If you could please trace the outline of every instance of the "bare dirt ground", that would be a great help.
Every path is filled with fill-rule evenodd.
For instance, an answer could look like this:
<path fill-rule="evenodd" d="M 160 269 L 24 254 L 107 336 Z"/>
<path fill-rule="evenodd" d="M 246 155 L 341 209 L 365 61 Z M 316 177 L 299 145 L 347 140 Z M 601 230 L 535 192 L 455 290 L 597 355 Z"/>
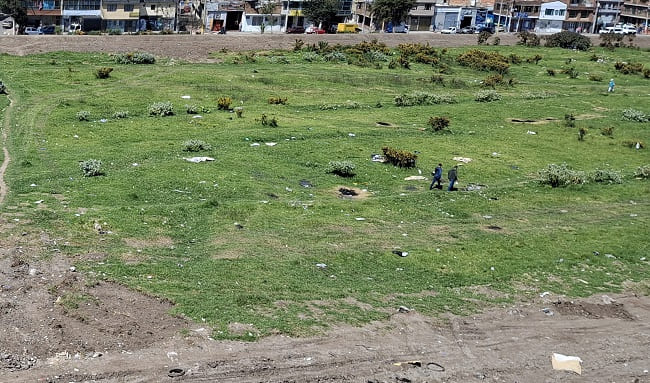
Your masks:
<path fill-rule="evenodd" d="M 0 322 L 0 382 L 346 382 L 609 382 L 625 383 L 650 382 L 650 298 L 632 293 L 599 295 L 581 301 L 551 294 L 518 300 L 516 304 L 493 307 L 480 314 L 467 317 L 444 315 L 439 318 L 426 317 L 416 312 L 396 312 L 389 320 L 357 328 L 341 326 L 321 336 L 298 339 L 272 335 L 255 343 L 216 341 L 209 339 L 209 326 L 169 314 L 172 304 L 111 283 L 97 281 L 96 276 L 74 270 L 72 263 L 86 258 L 100 263 L 106 255 L 98 253 L 80 254 L 73 259 L 62 256 L 57 249 L 67 238 L 53 238 L 33 225 L 10 206 L 2 206 L 0 218 Z M 59 50 L 115 52 L 137 50 L 190 61 L 210 61 L 209 53 L 222 49 L 266 49 L 291 47 L 297 36 L 270 36 L 251 42 L 249 37 L 234 34 L 225 36 L 27 36 L 0 37 L 0 52 L 20 55 Z M 386 43 L 394 45 L 416 36 L 419 42 L 428 41 L 437 46 L 454 46 L 475 43 L 475 36 L 446 36 L 427 34 L 390 36 Z M 568 371 L 553 371 L 550 358 L 554 352 L 580 357 L 583 361 L 583 376 Z M 344 44 L 359 40 L 360 35 L 331 36 L 298 36 L 308 43 L 324 38 Z M 7 120 L 3 125 L 3 134 L 11 134 Z"/>

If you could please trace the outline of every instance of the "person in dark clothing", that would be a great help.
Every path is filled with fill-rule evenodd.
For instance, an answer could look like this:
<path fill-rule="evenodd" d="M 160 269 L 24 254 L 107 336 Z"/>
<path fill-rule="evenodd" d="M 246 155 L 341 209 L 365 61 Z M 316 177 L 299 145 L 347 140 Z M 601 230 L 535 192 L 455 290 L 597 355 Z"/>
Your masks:
<path fill-rule="evenodd" d="M 449 184 L 448 191 L 452 191 L 455 183 L 458 180 L 457 175 L 457 170 L 458 166 L 456 164 L 448 173 Z"/>
<path fill-rule="evenodd" d="M 434 172 L 432 172 L 433 177 L 432 182 L 429 189 L 432 190 L 435 186 L 435 188 L 442 189 L 441 183 L 441 179 L 443 170 L 442 168 L 442 164 L 439 163 Z M 436 183 L 438 184 L 434 186 L 435 182 Z"/>

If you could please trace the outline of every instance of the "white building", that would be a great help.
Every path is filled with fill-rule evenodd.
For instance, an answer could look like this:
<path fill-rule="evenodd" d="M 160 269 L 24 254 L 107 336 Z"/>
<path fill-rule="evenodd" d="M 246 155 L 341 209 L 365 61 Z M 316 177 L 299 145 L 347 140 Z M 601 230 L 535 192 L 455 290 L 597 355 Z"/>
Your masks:
<path fill-rule="evenodd" d="M 563 23 L 565 19 L 567 11 L 567 4 L 560 1 L 555 1 L 547 3 L 541 3 L 539 18 L 535 28 L 535 33 L 557 33 L 562 31 Z"/>

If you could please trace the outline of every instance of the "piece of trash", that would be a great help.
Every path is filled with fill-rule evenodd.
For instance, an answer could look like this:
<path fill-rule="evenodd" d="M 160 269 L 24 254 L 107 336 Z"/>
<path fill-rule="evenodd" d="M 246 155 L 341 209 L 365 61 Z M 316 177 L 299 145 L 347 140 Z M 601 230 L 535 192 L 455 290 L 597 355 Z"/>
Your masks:
<path fill-rule="evenodd" d="M 568 210 L 563 209 L 559 211 L 562 213 L 568 213 Z"/>
<path fill-rule="evenodd" d="M 261 145 L 258 143 L 251 143 L 250 146 L 252 147 L 256 147 Z"/>
<path fill-rule="evenodd" d="M 645 261 L 646 259 L 646 257 L 642 257 L 641 256 L 640 261 Z"/>
<path fill-rule="evenodd" d="M 355 220 L 358 221 L 365 221 L 366 219 L 362 217 L 356 217 Z"/>
<path fill-rule="evenodd" d="M 424 176 L 423 176 L 417 175 L 419 176 L 410 176 L 403 179 L 407 181 L 414 180 L 424 180 L 428 179 Z"/>
<path fill-rule="evenodd" d="M 78 139 L 79 137 L 79 136 L 75 134 L 73 137 L 73 138 Z"/>
<path fill-rule="evenodd" d="M 199 119 L 203 117 L 200 115 L 195 115 L 191 117 L 194 119 Z"/>
<path fill-rule="evenodd" d="M 554 315 L 553 311 L 548 308 L 544 308 L 540 310 L 545 313 L 548 316 L 552 316 Z"/>
<path fill-rule="evenodd" d="M 266 146 L 270 146 L 271 147 L 277 145 L 277 143 L 275 142 L 269 142 L 265 143 Z"/>
<path fill-rule="evenodd" d="M 612 254 L 606 254 L 604 255 L 606 258 L 615 259 L 617 258 Z"/>
<path fill-rule="evenodd" d="M 76 267 L 72 266 L 70 268 L 69 266 L 69 271 L 72 272 L 76 272 Z"/>
<path fill-rule="evenodd" d="M 635 214 L 630 214 L 630 217 L 636 217 L 639 215 Z"/>
<path fill-rule="evenodd" d="M 322 263 L 317 263 L 316 266 L 317 267 L 321 269 L 325 269 L 327 266 L 326 264 Z"/>
<path fill-rule="evenodd" d="M 40 200 L 33 202 L 36 204 L 40 204 L 44 202 L 44 200 Z"/>
<path fill-rule="evenodd" d="M 484 215 L 483 218 L 487 219 L 491 219 L 493 217 L 489 215 Z"/>
<path fill-rule="evenodd" d="M 348 133 L 348 136 L 350 137 L 354 137 L 357 136 L 353 133 Z"/>
<path fill-rule="evenodd" d="M 495 271 L 495 268 L 494 267 L 490 267 L 491 272 L 492 271 Z"/>
<path fill-rule="evenodd" d="M 237 222 L 236 223 L 235 221 L 234 226 L 239 229 L 243 229 L 244 227 L 244 226 Z"/>
<path fill-rule="evenodd" d="M 590 283 L 586 281 L 581 279 L 576 279 L 577 281 L 582 283 L 584 284 L 588 284 Z"/>
<path fill-rule="evenodd" d="M 204 162 L 209 161 L 214 161 L 214 158 L 208 157 L 192 157 L 190 158 L 184 158 L 186 161 L 196 163 Z"/>
<path fill-rule="evenodd" d="M 493 152 L 492 155 L 494 157 L 498 157 L 499 155 L 499 153 L 495 152 Z"/>
<path fill-rule="evenodd" d="M 137 163 L 132 163 L 132 166 L 135 167 L 139 166 L 139 164 Z"/>
<path fill-rule="evenodd" d="M 104 123 L 108 121 L 107 119 L 100 119 L 99 121 L 102 123 Z"/>
<path fill-rule="evenodd" d="M 601 254 L 597 251 L 593 251 L 593 254 L 597 256 Z"/>
<path fill-rule="evenodd" d="M 553 353 L 552 358 L 552 366 L 554 370 L 559 370 L 572 371 L 580 375 L 582 371 L 581 366 L 582 361 L 579 357 L 573 356 L 568 356 L 561 354 Z"/>
<path fill-rule="evenodd" d="M 292 192 L 293 190 L 291 188 L 287 187 L 285 187 L 285 190 L 288 192 Z"/>
<path fill-rule="evenodd" d="M 178 193 L 184 193 L 188 194 L 192 193 L 190 191 L 175 189 L 171 190 Z"/>
<path fill-rule="evenodd" d="M 183 99 L 189 99 L 192 97 L 188 95 L 184 95 L 180 97 Z"/>
<path fill-rule="evenodd" d="M 385 160 L 384 156 L 377 154 L 371 154 L 371 161 L 374 162 L 385 162 Z"/>
<path fill-rule="evenodd" d="M 542 297 L 542 298 L 550 294 L 550 292 L 546 291 L 542 293 L 541 292 L 540 297 Z"/>
<path fill-rule="evenodd" d="M 398 312 L 403 313 L 407 313 L 411 311 L 410 309 L 404 306 L 401 306 L 398 308 Z"/>
<path fill-rule="evenodd" d="M 635 150 L 636 148 L 637 150 L 641 148 L 640 144 L 638 141 L 635 146 Z"/>
<path fill-rule="evenodd" d="M 309 188 L 314 186 L 307 180 L 300 180 L 299 183 L 302 186 L 306 188 Z"/>
<path fill-rule="evenodd" d="M 400 257 L 404 257 L 408 256 L 409 253 L 404 251 L 397 250 L 393 250 L 392 253 L 396 255 L 399 255 Z"/>
<path fill-rule="evenodd" d="M 37 185 L 33 183 L 29 185 L 31 186 L 29 187 L 36 187 Z"/>
<path fill-rule="evenodd" d="M 186 373 L 185 372 L 183 369 L 179 368 L 173 368 L 175 369 L 170 369 L 168 373 L 168 376 L 173 378 L 182 376 Z"/>
<path fill-rule="evenodd" d="M 468 163 L 472 161 L 472 159 L 471 158 L 459 157 L 454 157 L 451 159 L 458 162 L 467 163 Z"/>
<path fill-rule="evenodd" d="M 603 303 L 608 305 L 616 301 L 612 298 L 606 295 L 601 296 Z"/>
<path fill-rule="evenodd" d="M 533 131 L 528 130 L 527 133 L 528 134 L 532 135 L 536 135 L 537 133 Z"/>

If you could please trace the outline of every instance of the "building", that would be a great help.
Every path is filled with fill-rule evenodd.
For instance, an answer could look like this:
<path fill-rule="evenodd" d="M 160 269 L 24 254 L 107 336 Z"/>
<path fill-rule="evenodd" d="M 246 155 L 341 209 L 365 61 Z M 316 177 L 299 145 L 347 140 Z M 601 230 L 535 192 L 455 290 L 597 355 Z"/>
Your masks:
<path fill-rule="evenodd" d="M 552 1 L 554 2 L 543 3 L 541 4 L 539 17 L 534 31 L 538 33 L 557 33 L 563 31 L 563 24 L 566 17 L 568 5 L 560 1 Z"/>
<path fill-rule="evenodd" d="M 623 3 L 620 13 L 620 21 L 635 25 L 642 29 L 642 32 L 646 34 L 650 32 L 649 26 L 650 14 L 650 2 L 646 0 L 628 0 Z"/>
<path fill-rule="evenodd" d="M 37 27 L 41 25 L 60 25 L 62 17 L 62 4 L 61 0 L 28 0 L 21 3 L 24 8 L 25 8 L 28 20 L 28 25 Z"/>

